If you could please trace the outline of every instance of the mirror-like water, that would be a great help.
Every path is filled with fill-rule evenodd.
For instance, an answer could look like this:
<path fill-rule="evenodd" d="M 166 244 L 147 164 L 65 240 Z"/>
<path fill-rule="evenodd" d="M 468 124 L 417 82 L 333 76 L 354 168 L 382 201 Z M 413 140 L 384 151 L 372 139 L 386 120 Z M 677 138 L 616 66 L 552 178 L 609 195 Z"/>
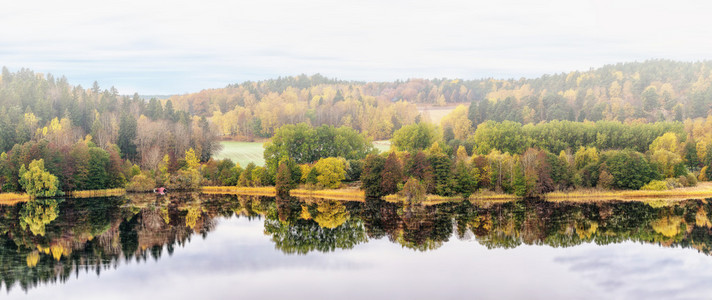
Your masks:
<path fill-rule="evenodd" d="M 712 204 L 700 200 L 671 203 L 614 202 L 581 204 L 526 201 L 473 204 L 468 202 L 421 206 L 408 206 L 381 201 L 351 202 L 189 194 L 175 194 L 170 196 L 138 195 L 111 198 L 44 200 L 10 206 L 0 206 L 0 284 L 9 298 L 78 298 L 124 299 L 132 297 L 191 298 L 242 298 L 391 299 L 503 298 L 550 299 L 642 299 L 647 298 L 698 299 L 710 296 L 712 275 Z"/>

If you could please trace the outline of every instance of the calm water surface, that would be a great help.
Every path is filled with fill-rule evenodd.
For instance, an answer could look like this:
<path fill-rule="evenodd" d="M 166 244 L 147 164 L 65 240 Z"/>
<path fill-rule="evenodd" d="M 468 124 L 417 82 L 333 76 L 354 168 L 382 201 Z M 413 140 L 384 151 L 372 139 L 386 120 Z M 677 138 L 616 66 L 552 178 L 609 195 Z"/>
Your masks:
<path fill-rule="evenodd" d="M 182 194 L 160 197 L 145 195 L 95 199 L 42 200 L 13 206 L 0 206 L 0 282 L 3 298 L 108 299 L 146 298 L 151 297 L 181 299 L 287 298 L 300 299 L 701 299 L 712 297 L 712 222 L 712 204 L 699 200 L 674 203 L 611 203 L 569 204 L 528 201 L 474 204 L 452 203 L 429 206 L 408 206 L 376 200 L 355 202 Z"/>

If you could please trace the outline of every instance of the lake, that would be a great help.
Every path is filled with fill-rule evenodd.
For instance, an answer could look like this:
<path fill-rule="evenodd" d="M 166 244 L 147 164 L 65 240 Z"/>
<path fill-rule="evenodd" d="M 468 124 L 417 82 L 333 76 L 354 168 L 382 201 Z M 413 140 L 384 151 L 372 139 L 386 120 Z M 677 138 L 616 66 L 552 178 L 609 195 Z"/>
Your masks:
<path fill-rule="evenodd" d="M 643 203 L 635 202 L 565 203 L 531 201 L 470 203 L 466 202 L 421 206 L 398 204 L 377 200 L 353 202 L 226 195 L 192 194 L 158 196 L 151 194 L 105 198 L 40 200 L 11 206 L 0 206 L 0 282 L 5 298 L 32 299 L 140 299 L 154 297 L 172 299 L 273 299 L 277 298 L 312 299 L 703 299 L 712 294 L 712 221 L 712 205 L 706 200 Z"/>

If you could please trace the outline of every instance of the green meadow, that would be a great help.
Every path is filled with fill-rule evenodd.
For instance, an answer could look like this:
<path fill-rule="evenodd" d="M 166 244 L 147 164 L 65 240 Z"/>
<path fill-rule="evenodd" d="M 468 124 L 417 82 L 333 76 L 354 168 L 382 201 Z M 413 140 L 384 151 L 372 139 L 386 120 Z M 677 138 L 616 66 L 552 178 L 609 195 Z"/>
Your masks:
<path fill-rule="evenodd" d="M 227 158 L 232 160 L 232 161 L 240 164 L 243 168 L 252 162 L 259 166 L 263 166 L 265 163 L 263 155 L 264 147 L 262 142 L 245 142 L 223 141 L 221 144 L 223 148 L 220 152 L 213 156 L 214 159 L 218 160 Z"/>

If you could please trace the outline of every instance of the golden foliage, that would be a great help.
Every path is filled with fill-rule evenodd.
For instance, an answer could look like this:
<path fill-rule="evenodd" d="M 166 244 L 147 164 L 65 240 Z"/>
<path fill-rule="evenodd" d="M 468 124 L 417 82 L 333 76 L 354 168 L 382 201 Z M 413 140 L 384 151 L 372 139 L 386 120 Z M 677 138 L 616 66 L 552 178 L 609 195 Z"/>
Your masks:
<path fill-rule="evenodd" d="M 38 251 L 33 251 L 27 255 L 26 260 L 27 266 L 31 268 L 35 267 L 38 263 L 40 258 Z"/>
<path fill-rule="evenodd" d="M 669 217 L 665 217 L 651 222 L 651 225 L 654 231 L 659 233 L 666 237 L 673 237 L 677 235 L 680 231 L 680 226 L 683 222 L 682 217 L 678 216 L 673 216 Z"/>

